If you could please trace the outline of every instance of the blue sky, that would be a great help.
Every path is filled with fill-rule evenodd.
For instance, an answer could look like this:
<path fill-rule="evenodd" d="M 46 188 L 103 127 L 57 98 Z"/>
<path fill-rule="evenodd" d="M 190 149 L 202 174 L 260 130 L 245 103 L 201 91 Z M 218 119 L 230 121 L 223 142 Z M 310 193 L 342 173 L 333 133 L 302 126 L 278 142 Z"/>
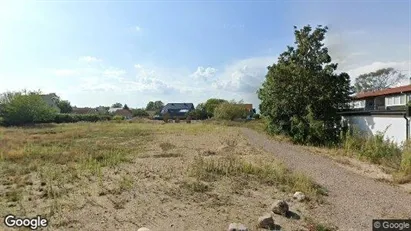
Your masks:
<path fill-rule="evenodd" d="M 151 100 L 161 100 L 165 102 L 192 102 L 196 104 L 212 97 L 242 100 L 258 105 L 259 101 L 255 93 L 261 84 L 267 71 L 266 67 L 275 62 L 280 53 L 293 43 L 293 26 L 316 25 L 328 25 L 330 29 L 326 41 L 333 59 L 339 63 L 339 70 L 348 72 L 353 78 L 359 74 L 391 65 L 409 75 L 411 47 L 410 38 L 411 22 L 410 17 L 411 1 L 258 1 L 80 1 L 0 1 L 0 91 L 27 89 L 41 89 L 44 93 L 54 92 L 78 106 L 89 106 L 110 105 L 116 102 L 126 103 L 132 107 L 143 107 Z"/>

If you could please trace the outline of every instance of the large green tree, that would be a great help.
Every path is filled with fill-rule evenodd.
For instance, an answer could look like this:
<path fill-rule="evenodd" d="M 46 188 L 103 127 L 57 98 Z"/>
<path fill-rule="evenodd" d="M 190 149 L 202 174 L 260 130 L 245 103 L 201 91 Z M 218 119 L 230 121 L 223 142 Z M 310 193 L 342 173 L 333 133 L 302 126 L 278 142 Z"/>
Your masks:
<path fill-rule="evenodd" d="M 344 73 L 336 74 L 337 64 L 331 62 L 331 58 L 323 42 L 328 28 L 320 25 L 314 29 L 309 24 L 300 29 L 294 26 L 295 43 L 295 47 L 288 46 L 286 51 L 279 56 L 277 63 L 268 67 L 268 72 L 262 86 L 258 91 L 258 96 L 261 101 L 260 108 L 261 113 L 269 119 L 269 129 L 272 133 L 290 135 L 295 142 L 320 144 L 336 142 L 339 134 L 340 118 L 337 112 L 349 102 L 349 95 L 351 94 L 350 79 L 348 74 Z"/>
<path fill-rule="evenodd" d="M 393 86 L 399 83 L 404 80 L 406 76 L 393 68 L 384 68 L 376 70 L 376 71 L 359 75 L 355 80 L 355 92 L 364 92 L 369 91 L 380 90 L 388 88 Z"/>

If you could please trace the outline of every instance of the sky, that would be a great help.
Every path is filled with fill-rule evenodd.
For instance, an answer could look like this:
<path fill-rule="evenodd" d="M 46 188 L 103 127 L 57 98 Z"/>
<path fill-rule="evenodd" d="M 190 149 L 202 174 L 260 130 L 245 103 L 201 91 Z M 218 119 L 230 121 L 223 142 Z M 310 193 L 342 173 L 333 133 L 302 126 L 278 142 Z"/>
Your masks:
<path fill-rule="evenodd" d="M 385 67 L 393 67 L 411 77 L 411 0 L 361 1 L 334 0 L 266 1 L 120 1 L 37 1 L 1 0 L 0 5 L 0 92 L 22 90 L 40 90 L 45 93 L 55 93 L 65 100 L 69 100 L 73 106 L 84 107 L 109 106 L 117 102 L 133 107 L 145 107 L 149 101 L 160 100 L 165 103 L 178 102 L 200 103 L 212 98 L 243 100 L 258 108 L 259 101 L 256 92 L 264 80 L 268 66 L 276 62 L 279 55 L 294 43 L 293 26 L 302 27 L 306 25 L 324 25 L 329 27 L 325 43 L 334 62 L 339 64 L 338 71 L 350 74 L 353 83 L 356 76 Z"/>

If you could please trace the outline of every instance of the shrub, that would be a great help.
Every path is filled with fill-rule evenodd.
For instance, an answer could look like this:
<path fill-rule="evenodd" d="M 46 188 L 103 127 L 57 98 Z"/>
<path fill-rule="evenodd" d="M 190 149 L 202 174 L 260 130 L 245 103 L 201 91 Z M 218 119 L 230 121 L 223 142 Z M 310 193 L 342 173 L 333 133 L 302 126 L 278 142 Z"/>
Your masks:
<path fill-rule="evenodd" d="M 222 103 L 217 106 L 214 111 L 214 117 L 217 119 L 228 120 L 232 120 L 241 118 L 245 118 L 247 116 L 247 112 L 243 105 L 241 105 L 233 101 L 232 102 L 226 103 Z"/>
<path fill-rule="evenodd" d="M 356 128 L 354 128 L 344 136 L 343 140 L 342 145 L 346 153 L 355 154 L 372 162 L 372 163 L 381 164 L 391 167 L 397 168 L 400 164 L 401 158 L 401 148 L 397 145 L 391 140 L 385 138 L 385 134 L 386 130 L 382 132 L 378 132 L 377 134 L 368 136 L 362 133 Z"/>
<path fill-rule="evenodd" d="M 411 175 L 411 142 L 409 141 L 405 143 L 404 148 L 402 153 L 402 157 L 400 167 L 400 171 L 405 174 L 410 175 Z"/>
<path fill-rule="evenodd" d="M 4 121 L 4 125 L 21 125 L 33 123 L 37 123 L 52 122 L 57 113 L 55 109 L 47 105 L 47 104 L 41 97 L 38 93 L 31 93 L 27 94 L 17 94 L 12 97 L 9 101 L 2 106 L 2 114 Z"/>
<path fill-rule="evenodd" d="M 253 117 L 255 119 L 260 119 L 260 117 L 261 119 L 260 114 L 254 114 Z"/>
<path fill-rule="evenodd" d="M 111 120 L 111 116 L 107 115 L 91 114 L 57 114 L 54 120 L 55 123 L 73 123 L 82 121 L 87 122 L 91 122 L 104 121 Z"/>
<path fill-rule="evenodd" d="M 118 121 L 125 120 L 125 117 L 120 115 L 115 115 L 113 118 L 113 120 Z"/>
<path fill-rule="evenodd" d="M 132 111 L 133 117 L 148 117 L 149 115 L 149 114 L 146 110 L 142 109 L 133 109 Z"/>

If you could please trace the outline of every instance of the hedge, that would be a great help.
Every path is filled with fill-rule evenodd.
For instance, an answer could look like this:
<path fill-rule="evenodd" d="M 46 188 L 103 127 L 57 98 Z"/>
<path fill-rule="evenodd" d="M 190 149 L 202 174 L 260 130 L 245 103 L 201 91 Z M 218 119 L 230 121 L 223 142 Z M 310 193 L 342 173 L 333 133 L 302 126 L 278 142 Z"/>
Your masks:
<path fill-rule="evenodd" d="M 73 123 L 83 121 L 90 122 L 105 121 L 113 119 L 111 118 L 113 117 L 109 115 L 89 114 L 57 114 L 54 120 L 49 122 L 62 123 Z"/>

